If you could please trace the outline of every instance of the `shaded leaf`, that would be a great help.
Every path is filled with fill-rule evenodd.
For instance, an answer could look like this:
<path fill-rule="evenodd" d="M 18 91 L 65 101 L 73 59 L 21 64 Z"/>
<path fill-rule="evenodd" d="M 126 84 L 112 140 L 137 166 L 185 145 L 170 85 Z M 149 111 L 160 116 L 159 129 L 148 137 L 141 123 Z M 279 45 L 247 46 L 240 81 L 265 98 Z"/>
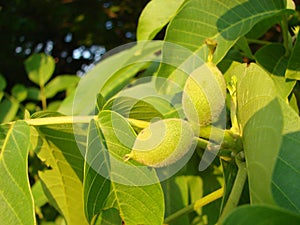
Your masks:
<path fill-rule="evenodd" d="M 245 37 L 241 37 L 236 43 L 236 47 L 240 49 L 241 50 L 243 55 L 250 59 L 253 59 L 254 57 L 252 53 L 252 51 L 248 43 L 246 38 Z"/>
<path fill-rule="evenodd" d="M 274 44 L 267 45 L 261 48 L 256 52 L 255 57 L 257 61 L 258 64 L 260 65 L 270 73 L 270 75 L 274 82 L 278 92 L 282 98 L 287 98 L 290 94 L 292 90 L 296 83 L 295 81 L 290 80 L 286 80 L 285 74 L 289 59 L 285 56 L 285 49 L 283 45 L 278 43 L 274 43 Z"/>
<path fill-rule="evenodd" d="M 98 217 L 98 218 L 94 224 L 95 225 L 122 225 L 122 221 L 120 217 L 119 212 L 118 210 L 114 208 L 110 208 L 110 209 L 103 210 Z"/>
<path fill-rule="evenodd" d="M 78 76 L 72 75 L 60 75 L 51 80 L 45 87 L 45 91 L 46 95 L 47 98 L 51 98 L 55 96 L 58 92 L 67 90 L 68 89 L 76 86 L 80 79 Z"/>
<path fill-rule="evenodd" d="M 285 76 L 287 78 L 293 79 L 300 80 L 300 53 L 299 55 L 300 49 L 300 31 L 297 36 L 296 42 L 292 50 L 292 53 L 288 63 L 288 67 L 286 71 Z"/>
<path fill-rule="evenodd" d="M 3 91 L 6 87 L 7 84 L 5 79 L 3 75 L 1 73 L 0 75 L 0 91 Z"/>
<path fill-rule="evenodd" d="M 32 187 L 32 193 L 34 201 L 35 207 L 40 207 L 47 203 L 48 201 L 48 200 L 45 194 L 44 193 L 41 182 L 38 180 Z"/>
<path fill-rule="evenodd" d="M 0 101 L 0 122 L 3 123 L 9 122 L 15 119 L 17 113 L 19 108 L 19 103 L 16 99 L 12 98 L 7 99 L 6 97 L 1 103 Z"/>
<path fill-rule="evenodd" d="M 261 225 L 281 225 L 283 224 L 296 225 L 300 223 L 300 216 L 284 210 L 277 207 L 273 207 L 265 205 L 254 205 L 252 206 L 242 206 L 235 209 L 225 220 L 222 224 L 225 225 L 233 225 L 231 224 L 240 225 L 254 225 L 252 224 Z"/>
<path fill-rule="evenodd" d="M 246 35 L 247 38 L 251 40 L 252 39 L 258 39 L 264 35 L 274 24 L 278 24 L 282 20 L 282 16 L 280 15 L 278 16 L 276 16 L 269 18 L 264 19 L 256 24 L 254 26 Z"/>
<path fill-rule="evenodd" d="M 222 164 L 224 177 L 224 194 L 223 196 L 221 210 L 223 210 L 231 192 L 235 179 L 237 174 L 238 168 L 236 164 L 232 161 L 228 162 L 224 160 L 221 160 Z"/>
<path fill-rule="evenodd" d="M 165 207 L 166 212 L 165 213 L 165 217 L 167 217 L 171 215 L 177 211 L 185 207 L 189 204 L 189 193 L 188 184 L 185 176 L 175 176 L 163 182 L 162 183 L 162 187 L 164 191 Z M 188 215 L 184 215 L 176 220 L 177 221 L 172 222 L 171 225 L 189 225 L 189 219 Z"/>
<path fill-rule="evenodd" d="M 25 68 L 29 78 L 31 81 L 40 86 L 44 86 L 51 77 L 54 71 L 55 66 L 55 62 L 52 56 L 44 54 L 45 53 L 40 53 L 38 54 L 34 54 L 27 59 L 24 63 L 25 63 Z"/>
<path fill-rule="evenodd" d="M 1 204 L 0 211 L 1 215 L 0 220 L 0 224 L 5 225 L 17 224 L 24 225 L 28 224 L 29 225 L 36 224 L 34 210 L 34 205 L 28 177 L 28 154 L 30 146 L 30 132 L 29 127 L 25 121 L 16 121 L 11 127 L 8 132 L 4 143 L 1 149 L 0 160 L 0 200 Z"/>
<path fill-rule="evenodd" d="M 13 86 L 12 91 L 12 96 L 18 100 L 20 102 L 24 101 L 26 99 L 27 95 L 27 90 L 25 86 L 21 84 L 17 84 Z"/>
<path fill-rule="evenodd" d="M 155 36 L 171 19 L 171 18 L 175 16 L 178 10 L 185 1 L 186 0 L 163 0 L 165 1 L 157 0 L 151 0 L 146 6 L 140 16 L 139 19 L 137 31 L 137 40 L 141 41 L 142 40 L 152 40 Z"/>
<path fill-rule="evenodd" d="M 40 101 L 41 99 L 40 94 L 40 90 L 38 88 L 34 87 L 28 87 L 27 90 L 28 94 L 27 95 L 27 99 L 29 100 Z"/>
<path fill-rule="evenodd" d="M 300 211 L 300 197 L 298 194 L 300 190 L 300 176 L 299 178 L 300 170 L 299 162 L 300 156 L 300 119 L 298 114 L 288 105 L 282 100 L 280 103 L 284 118 L 284 122 L 282 142 L 272 178 L 272 192 L 275 200 L 278 205 L 292 211 L 299 213 Z"/>

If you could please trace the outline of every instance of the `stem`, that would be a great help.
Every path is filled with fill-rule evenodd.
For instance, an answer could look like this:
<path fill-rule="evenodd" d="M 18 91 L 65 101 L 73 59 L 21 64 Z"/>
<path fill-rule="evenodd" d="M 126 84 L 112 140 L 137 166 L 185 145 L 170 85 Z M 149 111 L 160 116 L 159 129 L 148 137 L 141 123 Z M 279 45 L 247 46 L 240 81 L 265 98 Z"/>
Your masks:
<path fill-rule="evenodd" d="M 47 109 L 47 102 L 45 92 L 44 86 L 40 86 L 41 99 L 42 105 L 42 109 L 45 110 Z"/>
<path fill-rule="evenodd" d="M 283 15 L 285 16 L 282 16 L 281 26 L 281 30 L 283 37 L 283 44 L 285 48 L 286 51 L 285 56 L 288 56 L 290 52 L 289 47 L 289 38 L 288 33 L 289 35 L 288 27 L 288 23 L 287 16 Z"/>
<path fill-rule="evenodd" d="M 193 203 L 183 208 L 169 216 L 165 219 L 164 224 L 168 224 L 182 216 L 186 214 L 190 213 L 199 208 L 209 204 L 210 203 L 222 197 L 223 195 L 223 188 L 221 188 L 217 190 L 200 199 Z"/>
<path fill-rule="evenodd" d="M 247 174 L 246 165 L 241 156 L 241 153 L 236 156 L 236 163 L 238 167 L 238 172 L 234 182 L 234 184 L 226 204 L 221 215 L 219 219 L 218 224 L 222 224 L 223 221 L 226 216 L 238 205 L 244 186 L 245 183 L 247 178 Z"/>
<path fill-rule="evenodd" d="M 256 44 L 265 45 L 272 44 L 273 42 L 261 40 L 246 38 L 248 39 L 246 39 L 248 43 L 252 43 Z"/>
<path fill-rule="evenodd" d="M 243 148 L 242 144 L 241 137 L 233 133 L 229 130 L 225 130 L 211 126 L 200 127 L 200 137 L 203 138 L 220 145 L 222 149 L 230 149 L 234 151 L 236 153 L 240 152 Z"/>

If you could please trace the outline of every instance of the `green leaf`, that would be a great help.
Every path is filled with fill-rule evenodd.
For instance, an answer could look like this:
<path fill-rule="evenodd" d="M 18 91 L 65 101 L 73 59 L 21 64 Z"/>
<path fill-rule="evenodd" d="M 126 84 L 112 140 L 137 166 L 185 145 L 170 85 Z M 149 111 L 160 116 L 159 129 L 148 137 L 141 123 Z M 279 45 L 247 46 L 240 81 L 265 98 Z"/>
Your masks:
<path fill-rule="evenodd" d="M 157 0 L 151 0 L 146 6 L 143 10 L 139 18 L 138 26 L 137 31 L 137 39 L 138 41 L 145 40 L 152 40 L 159 31 L 175 16 L 178 10 L 185 1 L 186 0 L 163 0 L 165 1 Z"/>
<path fill-rule="evenodd" d="M 177 211 L 185 207 L 189 204 L 189 201 L 188 184 L 185 176 L 175 176 L 163 182 L 162 183 L 162 187 L 164 191 L 165 207 L 166 212 L 165 213 L 165 217 L 167 217 L 171 215 Z M 184 215 L 176 220 L 170 225 L 188 225 L 189 223 L 189 219 L 187 215 Z M 202 192 L 200 188 L 199 193 Z"/>
<path fill-rule="evenodd" d="M 45 91 L 46 95 L 47 98 L 51 98 L 55 96 L 58 92 L 64 91 L 70 88 L 71 87 L 75 87 L 76 86 L 80 79 L 80 78 L 74 75 L 60 75 L 51 80 L 45 87 Z"/>
<path fill-rule="evenodd" d="M 114 208 L 109 208 L 111 209 L 102 210 L 98 218 L 94 224 L 95 225 L 113 225 L 111 224 L 117 225 L 121 225 L 122 223 L 122 219 L 120 217 L 119 212 L 118 210 Z"/>
<path fill-rule="evenodd" d="M 241 37 L 236 43 L 236 47 L 240 49 L 242 52 L 242 54 L 250 59 L 253 59 L 254 57 L 252 53 L 252 51 L 248 43 L 246 38 L 245 37 Z"/>
<path fill-rule="evenodd" d="M 6 87 L 7 84 L 5 79 L 3 75 L 1 73 L 0 75 L 0 91 L 3 91 Z"/>
<path fill-rule="evenodd" d="M 8 132 L 4 143 L 1 149 L 0 158 L 0 200 L 1 204 L 0 211 L 1 215 L 0 220 L 0 224 L 6 225 L 17 224 L 24 225 L 28 224 L 29 225 L 36 224 L 35 218 L 33 198 L 31 193 L 28 175 L 28 154 L 30 146 L 30 129 L 26 122 L 22 121 L 18 121 L 13 124 Z"/>
<path fill-rule="evenodd" d="M 187 176 L 186 177 L 187 181 L 189 190 L 190 199 L 190 203 L 192 203 L 199 199 L 203 197 L 202 189 L 203 185 L 203 182 L 200 176 L 189 175 Z M 199 214 L 200 215 L 201 213 L 198 209 L 197 211 Z"/>
<path fill-rule="evenodd" d="M 44 193 L 41 182 L 40 181 L 39 179 L 32 187 L 32 193 L 34 201 L 35 207 L 40 207 L 47 203 L 48 201 L 48 200 L 45 194 Z"/>
<path fill-rule="evenodd" d="M 155 82 L 146 82 L 148 83 L 139 84 L 128 89 L 126 89 L 121 92 L 115 97 L 111 99 L 104 105 L 103 109 L 108 109 L 117 112 L 123 116 L 127 118 L 132 118 L 142 120 L 150 121 L 154 118 L 161 118 L 178 117 L 178 113 L 176 108 L 176 96 L 159 95 L 155 87 Z"/>
<path fill-rule="evenodd" d="M 300 119 L 298 114 L 287 104 L 283 100 L 280 103 L 283 114 L 284 120 L 284 125 L 282 135 L 283 135 L 280 149 L 275 168 L 273 173 L 272 180 L 272 192 L 275 200 L 278 205 L 292 211 L 299 213 L 300 211 L 300 197 L 298 194 L 300 190 L 300 176 L 299 178 L 300 168 L 299 163 L 300 153 L 299 149 L 300 143 Z"/>
<path fill-rule="evenodd" d="M 15 119 L 17 113 L 19 108 L 19 103 L 16 99 L 12 98 L 8 98 L 10 99 L 4 99 L 0 104 L 0 122 L 3 123 L 9 122 Z"/>
<path fill-rule="evenodd" d="M 189 0 L 182 8 L 170 23 L 167 30 L 165 41 L 175 43 L 188 49 L 197 54 L 201 59 L 206 60 L 208 52 L 206 45 L 204 42 L 207 38 L 214 39 L 219 44 L 215 52 L 213 61 L 217 63 L 221 60 L 238 39 L 243 36 L 257 23 L 262 20 L 276 15 L 280 13 L 288 13 L 282 1 L 274 0 L 267 1 L 253 0 L 249 1 L 241 0 L 236 1 L 216 0 Z M 171 49 L 167 52 L 163 52 L 163 58 L 173 57 L 172 55 L 182 59 L 182 63 L 187 59 L 180 54 L 180 49 Z M 168 74 L 164 75 L 162 70 L 161 76 L 167 76 Z"/>
<path fill-rule="evenodd" d="M 58 110 L 61 104 L 61 101 L 52 101 L 48 104 L 47 109 L 47 111 L 51 111 L 54 112 Z"/>
<path fill-rule="evenodd" d="M 293 108 L 295 112 L 299 115 L 299 109 L 296 96 L 294 93 L 290 96 L 289 102 L 289 106 L 290 104 L 291 108 Z"/>
<path fill-rule="evenodd" d="M 276 96 L 278 96 L 274 83 L 265 71 L 255 64 L 250 64 L 249 68 L 241 64 L 239 73 L 244 75 L 242 79 L 238 81 L 237 92 L 238 118 L 243 130 L 243 134 L 242 134 L 247 167 L 250 192 L 250 197 L 251 203 L 263 203 L 274 204 L 273 197 L 271 191 L 271 180 L 276 160 L 278 155 L 281 142 L 281 134 L 283 126 L 283 121 L 281 108 Z"/>
<path fill-rule="evenodd" d="M 10 125 L 8 124 L 0 124 L 0 150 L 2 149 L 4 142 L 6 138 L 8 132 L 10 128 Z"/>
<path fill-rule="evenodd" d="M 83 190 L 82 186 L 84 158 L 80 150 L 85 149 L 85 140 L 86 138 L 84 133 L 80 133 L 80 130 L 69 124 L 62 124 L 60 125 L 55 125 L 41 126 L 37 127 L 39 135 L 35 151 L 40 159 L 51 169 L 40 172 L 39 174 L 45 193 L 48 198 L 50 203 L 63 215 L 67 223 L 67 224 L 78 225 L 88 224 L 85 218 L 83 204 Z M 51 113 L 44 113 L 39 116 L 53 115 Z M 77 132 L 74 135 L 74 130 Z"/>
<path fill-rule="evenodd" d="M 44 54 L 45 53 L 41 53 L 37 54 L 34 54 L 28 58 L 25 62 L 25 68 L 27 73 L 30 80 L 41 87 L 43 87 L 51 77 L 54 71 L 55 67 L 55 62 L 52 56 Z"/>
<path fill-rule="evenodd" d="M 237 174 L 238 168 L 236 164 L 232 161 L 228 162 L 224 160 L 221 160 L 222 164 L 224 177 L 224 194 L 223 196 L 221 209 L 223 210 L 231 192 L 235 179 Z"/>
<path fill-rule="evenodd" d="M 128 85 L 129 80 L 133 78 L 140 69 L 150 62 L 155 60 L 157 57 L 154 53 L 161 49 L 162 42 L 142 42 L 127 50 L 125 50 L 110 57 L 105 59 L 98 64 L 86 75 L 82 78 L 78 85 L 74 100 L 73 109 L 73 115 L 88 115 L 94 111 L 97 95 L 100 92 L 104 99 L 109 99 L 123 88 Z M 124 49 L 129 46 L 123 46 Z"/>
<path fill-rule="evenodd" d="M 4 95 L 4 92 L 0 91 L 0 103 Z"/>
<path fill-rule="evenodd" d="M 104 110 L 111 110 L 117 112 L 123 116 L 127 118 L 132 118 L 141 120 L 150 121 L 154 118 L 161 118 L 163 117 L 161 113 L 156 109 L 154 105 L 150 104 L 145 101 L 129 97 L 121 97 L 123 96 L 112 99 L 106 104 L 105 105 L 103 109 Z"/>
<path fill-rule="evenodd" d="M 274 82 L 277 89 L 277 90 L 282 98 L 287 98 L 290 94 L 292 90 L 296 83 L 295 81 L 287 80 L 286 79 L 285 74 L 288 63 L 288 59 L 285 55 L 285 49 L 283 45 L 278 43 L 274 43 L 274 44 L 267 45 L 261 48 L 256 52 L 255 57 L 257 61 L 258 64 L 260 65 L 270 73 L 270 75 Z"/>
<path fill-rule="evenodd" d="M 19 102 L 21 102 L 25 100 L 27 96 L 27 90 L 25 86 L 21 84 L 17 84 L 13 86 L 12 91 L 12 96 L 16 98 Z"/>
<path fill-rule="evenodd" d="M 110 191 L 110 180 L 105 178 L 101 173 L 108 175 L 109 169 L 109 158 L 106 147 L 104 144 L 104 139 L 101 130 L 94 120 L 91 120 L 89 127 L 89 131 L 87 141 L 88 145 L 86 153 L 84 172 L 84 183 L 83 187 L 84 195 L 84 204 L 85 214 L 88 221 L 91 222 L 95 215 L 99 214 L 104 207 L 105 207 L 106 199 Z M 106 219 L 102 218 L 101 221 Z M 98 137 L 101 136 L 101 138 Z"/>
<path fill-rule="evenodd" d="M 41 99 L 40 94 L 40 90 L 38 88 L 34 87 L 28 87 L 27 90 L 28 94 L 27 95 L 27 99 L 29 100 L 40 101 Z"/>
<path fill-rule="evenodd" d="M 287 78 L 293 79 L 300 80 L 300 57 L 299 53 L 300 49 L 300 31 L 297 36 L 296 42 L 292 50 L 291 56 L 288 63 L 288 67 L 286 71 L 285 76 Z"/>
<path fill-rule="evenodd" d="M 283 225 L 281 224 L 298 225 L 300 222 L 300 216 L 279 208 L 277 207 L 273 207 L 265 205 L 255 205 L 251 206 L 247 205 L 243 206 L 237 208 L 227 217 L 223 223 L 223 225 L 254 225 L 252 224 L 261 225 L 267 224 L 270 225 Z"/>
<path fill-rule="evenodd" d="M 282 16 L 280 15 L 278 16 L 274 16 L 270 18 L 264 19 L 256 24 L 246 35 L 246 39 L 247 38 L 251 40 L 254 39 L 258 39 L 264 35 L 274 24 L 278 24 L 282 20 Z"/>
<path fill-rule="evenodd" d="M 99 119 L 98 123 L 105 139 L 106 146 L 109 154 L 109 163 L 110 169 L 108 174 L 111 181 L 112 182 L 110 196 L 107 200 L 107 206 L 112 205 L 119 210 L 122 219 L 126 225 L 147 224 L 163 224 L 164 210 L 163 195 L 162 190 L 155 172 L 153 169 L 142 166 L 136 166 L 140 164 L 133 162 L 124 162 L 124 156 L 129 153 L 134 142 L 136 136 L 132 128 L 126 120 L 117 113 L 109 111 L 102 111 L 99 115 Z"/>

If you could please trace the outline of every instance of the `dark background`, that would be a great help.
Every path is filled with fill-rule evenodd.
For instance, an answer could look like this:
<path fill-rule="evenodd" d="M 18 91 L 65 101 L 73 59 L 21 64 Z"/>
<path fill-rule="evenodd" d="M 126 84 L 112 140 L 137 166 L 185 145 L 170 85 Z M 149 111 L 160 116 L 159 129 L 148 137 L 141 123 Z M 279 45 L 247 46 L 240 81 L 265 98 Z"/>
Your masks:
<path fill-rule="evenodd" d="M 99 60 L 104 52 L 125 43 L 135 41 L 135 33 L 139 15 L 149 0 L 116 0 L 110 1 L 96 0 L 0 0 L 0 73 L 5 76 L 8 84 L 8 90 L 16 83 L 31 84 L 26 75 L 23 62 L 28 57 L 35 52 L 45 52 L 53 56 L 56 61 L 56 67 L 55 74 L 83 74 L 91 63 Z"/>
<path fill-rule="evenodd" d="M 8 91 L 15 83 L 22 83 L 26 85 L 32 85 L 26 75 L 23 63 L 25 59 L 35 52 L 45 52 L 53 56 L 56 61 L 55 75 L 62 74 L 76 74 L 81 75 L 90 68 L 91 63 L 100 60 L 102 54 L 111 49 L 120 45 L 137 40 L 135 34 L 139 15 L 144 7 L 151 0 L 39 0 L 0 0 L 0 73 L 5 76 L 8 84 Z M 300 0 L 294 0 L 298 8 Z M 271 31 L 271 36 L 275 32 Z M 297 18 L 296 23 L 300 22 Z"/>

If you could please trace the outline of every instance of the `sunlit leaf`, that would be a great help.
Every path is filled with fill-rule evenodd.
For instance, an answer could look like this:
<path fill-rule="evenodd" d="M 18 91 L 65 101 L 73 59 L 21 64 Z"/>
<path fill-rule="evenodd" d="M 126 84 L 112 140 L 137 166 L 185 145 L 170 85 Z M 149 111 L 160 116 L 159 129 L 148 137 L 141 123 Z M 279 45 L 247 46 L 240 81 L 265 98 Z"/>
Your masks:
<path fill-rule="evenodd" d="M 249 183 L 251 203 L 265 203 L 274 204 L 271 188 L 272 176 L 281 143 L 281 136 L 283 125 L 282 113 L 279 102 L 276 98 L 277 95 L 274 83 L 267 73 L 261 68 L 255 64 L 252 64 L 248 67 L 240 66 L 239 74 L 244 74 L 244 77 L 239 81 L 237 89 L 238 111 L 238 118 L 243 130 L 243 140 Z"/>
<path fill-rule="evenodd" d="M 88 224 L 85 218 L 83 204 L 83 191 L 82 187 L 83 173 L 84 157 L 80 151 L 85 148 L 85 139 L 84 134 L 76 133 L 75 135 L 72 125 L 68 124 L 41 126 L 37 127 L 39 136 L 35 150 L 41 160 L 45 162 L 49 169 L 41 172 L 39 174 L 45 193 L 48 198 L 50 203 L 63 215 L 67 223 L 71 225 Z M 41 116 L 45 116 L 48 114 L 41 114 Z"/>
<path fill-rule="evenodd" d="M 175 67 L 178 68 L 184 64 L 183 68 L 189 68 L 183 71 L 189 74 L 207 59 L 208 49 L 204 41 L 208 38 L 215 40 L 218 44 L 212 60 L 216 63 L 220 62 L 221 60 L 240 37 L 244 36 L 255 24 L 264 19 L 283 13 L 287 13 L 291 11 L 286 10 L 283 1 L 272 0 L 268 1 L 253 0 L 249 1 L 241 0 L 236 1 L 216 0 L 189 0 L 182 8 L 179 12 L 173 19 L 168 26 L 165 38 L 165 42 L 170 42 L 182 46 L 181 48 L 167 46 L 163 48 L 163 63 L 172 60 L 176 63 Z M 168 77 L 172 75 L 177 79 L 182 76 L 181 72 L 165 64 L 161 66 L 157 76 Z M 190 50 L 192 52 L 188 55 L 182 48 Z M 195 58 L 194 54 L 198 55 L 199 59 Z M 179 83 L 183 81 L 175 80 Z"/>
<path fill-rule="evenodd" d="M 185 1 L 186 0 L 163 0 L 165 1 L 157 0 L 151 0 L 146 6 L 140 16 L 139 19 L 137 31 L 137 40 L 141 41 L 142 40 L 152 40 L 155 36 L 171 19 L 173 17 L 177 14 L 176 13 L 180 7 Z"/>
<path fill-rule="evenodd" d="M 87 137 L 88 144 L 86 153 L 84 174 L 84 184 L 83 188 L 84 194 L 84 205 L 86 217 L 89 222 L 94 218 L 94 216 L 100 213 L 104 207 L 106 202 L 106 199 L 110 191 L 110 187 L 111 183 L 109 179 L 102 175 L 104 174 L 108 175 L 109 169 L 109 158 L 104 141 L 103 135 L 99 127 L 96 125 L 94 119 L 90 123 L 89 128 L 88 139 Z M 100 135 L 103 138 L 99 138 Z"/>
<path fill-rule="evenodd" d="M 130 162 L 124 163 L 124 158 L 125 154 L 129 153 L 134 142 L 135 138 L 135 133 L 126 120 L 116 113 L 109 111 L 102 111 L 99 115 L 99 126 L 102 131 L 109 154 L 109 163 L 110 169 L 108 174 L 112 183 L 110 196 L 107 204 L 113 204 L 119 211 L 122 219 L 126 225 L 143 224 L 162 224 L 164 215 L 163 193 L 154 170 L 146 167 L 137 167 L 138 163 Z"/>
<path fill-rule="evenodd" d="M 88 115 L 94 112 L 98 93 L 100 92 L 104 99 L 107 100 L 128 85 L 128 81 L 132 79 L 140 69 L 150 62 L 154 61 L 157 57 L 154 53 L 160 50 L 163 42 L 142 42 L 134 46 L 130 45 L 118 47 L 121 48 L 114 51 L 123 50 L 123 51 L 103 60 L 99 63 L 87 74 L 82 78 L 77 87 L 77 88 L 73 103 L 73 110 L 69 109 L 64 111 L 60 110 L 63 114 L 80 115 Z M 85 107 L 81 107 L 83 103 Z"/>
<path fill-rule="evenodd" d="M 37 54 L 34 54 L 28 58 L 25 62 L 25 65 L 26 71 L 30 80 L 36 84 L 40 86 L 44 86 L 46 83 L 51 77 L 54 71 L 55 66 L 55 62 L 52 56 L 44 54 L 45 53 L 41 53 Z"/>
<path fill-rule="evenodd" d="M 30 132 L 29 127 L 25 121 L 18 121 L 13 124 L 8 132 L 4 143 L 1 149 L 0 156 L 0 200 L 1 204 L 0 211 L 1 215 L 0 220 L 0 224 L 5 225 L 17 224 L 28 225 L 36 224 L 34 210 L 34 206 L 32 194 L 30 188 L 28 174 L 28 154 L 30 146 Z"/>

